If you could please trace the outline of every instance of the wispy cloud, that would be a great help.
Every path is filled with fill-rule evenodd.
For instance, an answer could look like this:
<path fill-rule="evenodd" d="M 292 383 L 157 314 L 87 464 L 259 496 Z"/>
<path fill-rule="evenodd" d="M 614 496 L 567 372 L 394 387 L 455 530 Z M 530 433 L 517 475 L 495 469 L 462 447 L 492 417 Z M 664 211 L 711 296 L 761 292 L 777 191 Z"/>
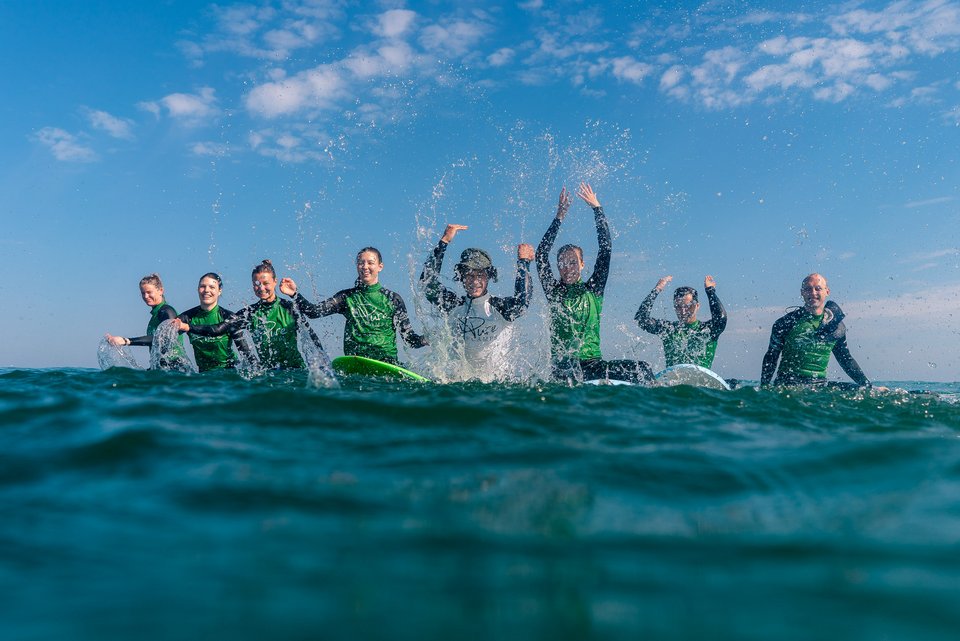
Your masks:
<path fill-rule="evenodd" d="M 156 101 L 142 102 L 139 106 L 145 110 L 158 116 L 164 113 L 172 118 L 191 123 L 198 123 L 209 119 L 219 114 L 214 88 L 204 87 L 196 94 L 176 93 L 170 94 Z"/>
<path fill-rule="evenodd" d="M 103 131 L 114 138 L 129 140 L 133 140 L 133 128 L 134 124 L 132 120 L 117 117 L 112 115 L 105 111 L 100 110 L 86 109 L 85 114 L 92 127 L 95 129 Z"/>
<path fill-rule="evenodd" d="M 98 157 L 94 150 L 81 142 L 76 136 L 62 129 L 53 127 L 44 127 L 35 134 L 35 139 L 48 148 L 57 160 L 68 162 L 94 162 Z"/>
<path fill-rule="evenodd" d="M 954 201 L 956 197 L 948 196 L 940 197 L 917 201 L 905 202 L 904 207 L 908 209 L 918 208 L 941 204 Z"/>

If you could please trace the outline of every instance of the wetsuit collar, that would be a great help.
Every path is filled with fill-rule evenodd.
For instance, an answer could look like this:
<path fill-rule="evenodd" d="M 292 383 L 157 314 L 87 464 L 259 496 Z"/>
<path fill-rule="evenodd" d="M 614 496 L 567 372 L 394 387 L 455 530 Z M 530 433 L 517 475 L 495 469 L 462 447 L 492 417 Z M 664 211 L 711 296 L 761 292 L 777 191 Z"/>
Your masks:
<path fill-rule="evenodd" d="M 367 292 L 376 292 L 382 289 L 382 285 L 378 282 L 371 285 L 367 285 L 361 282 L 357 284 L 357 289 Z"/>

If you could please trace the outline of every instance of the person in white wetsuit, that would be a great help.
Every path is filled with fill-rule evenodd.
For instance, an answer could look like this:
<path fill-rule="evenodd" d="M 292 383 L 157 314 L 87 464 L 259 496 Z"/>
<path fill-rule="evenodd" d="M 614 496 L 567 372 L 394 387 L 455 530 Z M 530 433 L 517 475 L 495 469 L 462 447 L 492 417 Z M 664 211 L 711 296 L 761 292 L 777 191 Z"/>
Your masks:
<path fill-rule="evenodd" d="M 530 264 L 534 257 L 533 245 L 519 244 L 517 254 L 517 271 L 513 297 L 492 296 L 488 291 L 489 281 L 497 282 L 497 272 L 488 253 L 480 249 L 470 248 L 463 251 L 454 271 L 454 279 L 463 285 L 464 295 L 458 294 L 446 288 L 439 279 L 443 258 L 447 247 L 459 231 L 467 229 L 464 225 L 448 224 L 439 242 L 425 264 L 420 280 L 425 289 L 426 299 L 446 315 L 452 336 L 454 352 L 463 356 L 465 378 L 485 381 L 500 380 L 507 376 L 511 368 L 504 357 L 507 350 L 510 332 L 504 331 L 528 309 L 532 291 Z"/>

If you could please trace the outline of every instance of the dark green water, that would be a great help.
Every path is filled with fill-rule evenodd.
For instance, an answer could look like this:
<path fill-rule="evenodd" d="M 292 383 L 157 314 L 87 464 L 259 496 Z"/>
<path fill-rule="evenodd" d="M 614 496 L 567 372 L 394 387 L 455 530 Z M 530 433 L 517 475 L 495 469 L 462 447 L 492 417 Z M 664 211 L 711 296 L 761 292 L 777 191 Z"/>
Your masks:
<path fill-rule="evenodd" d="M 347 380 L 340 390 L 312 389 L 304 375 L 276 375 L 248 381 L 231 374 L 186 375 L 117 369 L 0 371 L 0 639 L 235 639 L 951 639 L 960 631 L 960 384 L 932 386 L 941 396 L 770 391 L 480 385 L 405 385 L 373 380 Z"/>

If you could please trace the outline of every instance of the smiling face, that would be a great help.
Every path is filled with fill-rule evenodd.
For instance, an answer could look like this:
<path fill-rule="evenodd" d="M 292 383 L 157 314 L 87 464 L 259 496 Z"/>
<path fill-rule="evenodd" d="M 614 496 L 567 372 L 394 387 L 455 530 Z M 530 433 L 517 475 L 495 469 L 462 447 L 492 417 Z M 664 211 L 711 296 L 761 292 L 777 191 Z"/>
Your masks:
<path fill-rule="evenodd" d="M 822 314 L 830 292 L 825 278 L 818 274 L 814 273 L 809 275 L 802 283 L 801 288 L 801 296 L 804 302 L 804 308 L 812 314 L 817 315 Z"/>
<path fill-rule="evenodd" d="M 208 311 L 217 305 L 221 292 L 221 287 L 219 282 L 215 279 L 206 275 L 199 283 L 198 288 L 199 301 L 201 308 Z"/>
<path fill-rule="evenodd" d="M 570 248 L 561 252 L 558 257 L 558 268 L 562 284 L 569 285 L 576 283 L 580 279 L 584 264 L 581 254 L 574 248 Z"/>
<path fill-rule="evenodd" d="M 372 285 L 377 283 L 379 278 L 379 273 L 383 270 L 383 265 L 380 258 L 375 252 L 369 251 L 363 251 L 357 257 L 356 265 L 359 281 L 365 285 Z"/>
<path fill-rule="evenodd" d="M 265 302 L 271 302 L 276 299 L 275 289 L 277 284 L 276 278 L 271 273 L 263 271 L 255 275 L 252 282 L 254 294 L 261 300 Z"/>
<path fill-rule="evenodd" d="M 690 292 L 682 296 L 674 298 L 674 307 L 677 317 L 680 321 L 688 324 L 695 322 L 697 312 L 699 308 L 699 303 L 693 299 L 693 296 Z"/>
<path fill-rule="evenodd" d="M 461 279 L 466 295 L 470 298 L 476 298 L 484 295 L 487 291 L 489 276 L 486 270 L 465 270 L 462 275 Z"/>
<path fill-rule="evenodd" d="M 141 295 L 142 299 L 148 306 L 153 307 L 163 302 L 163 288 L 150 283 L 144 283 L 140 285 Z"/>

